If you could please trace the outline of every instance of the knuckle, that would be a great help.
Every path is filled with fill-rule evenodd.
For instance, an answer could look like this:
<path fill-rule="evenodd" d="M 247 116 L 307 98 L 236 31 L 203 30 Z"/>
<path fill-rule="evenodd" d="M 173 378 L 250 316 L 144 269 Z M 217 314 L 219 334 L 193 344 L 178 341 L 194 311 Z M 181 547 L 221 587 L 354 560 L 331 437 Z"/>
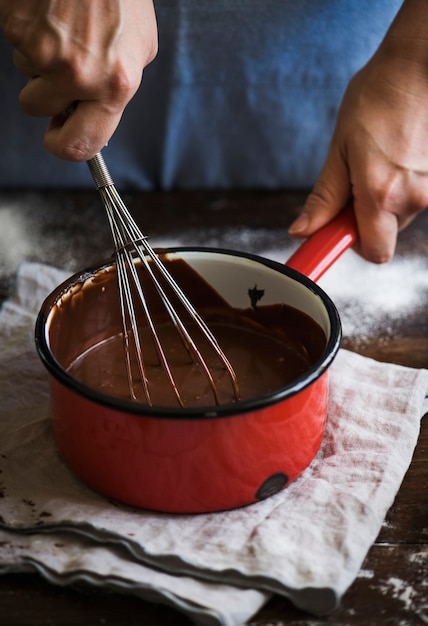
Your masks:
<path fill-rule="evenodd" d="M 158 51 L 158 39 L 156 36 L 151 42 L 149 46 L 147 57 L 147 64 L 153 61 L 157 55 Z"/>
<path fill-rule="evenodd" d="M 329 183 L 323 180 L 324 179 L 319 179 L 316 184 L 310 195 L 313 199 L 314 203 L 316 201 L 320 205 L 329 206 L 335 202 L 336 198 L 336 193 Z"/>
<path fill-rule="evenodd" d="M 400 199 L 400 194 L 396 185 L 392 184 L 380 184 L 372 187 L 371 191 L 371 195 L 375 206 L 382 210 L 387 210 L 395 206 Z"/>
<path fill-rule="evenodd" d="M 107 80 L 107 84 L 103 87 L 108 100 L 113 103 L 117 103 L 121 106 L 129 101 L 137 91 L 142 79 L 142 73 L 132 72 L 128 71 L 124 66 L 118 65 L 113 70 Z"/>
<path fill-rule="evenodd" d="M 88 63 L 83 63 L 73 60 L 64 65 L 62 76 L 68 75 L 68 85 L 73 88 L 74 92 L 80 94 L 80 99 L 84 99 L 104 101 L 105 105 L 115 105 L 116 102 L 120 107 L 123 103 L 128 102 L 138 89 L 142 76 L 134 75 L 122 66 L 117 66 L 105 75 L 101 76 L 97 66 L 92 66 Z"/>
<path fill-rule="evenodd" d="M 5 26 L 2 27 L 5 38 L 15 49 L 15 53 L 19 52 L 23 59 L 24 59 L 40 72 L 50 68 L 56 57 L 57 52 L 54 38 L 48 33 L 42 37 L 39 35 L 35 26 L 28 24 L 27 20 L 11 17 L 6 21 Z"/>
<path fill-rule="evenodd" d="M 428 207 L 428 187 L 426 190 L 422 185 L 417 187 L 414 194 L 413 199 L 413 209 L 415 213 L 416 213 Z"/>
<path fill-rule="evenodd" d="M 24 35 L 25 25 L 22 20 L 18 19 L 13 15 L 7 15 L 3 20 L 1 26 L 3 33 L 5 38 L 8 43 L 14 46 L 18 45 Z"/>
<path fill-rule="evenodd" d="M 126 100 L 129 96 L 133 94 L 138 86 L 136 79 L 132 77 L 126 72 L 124 68 L 118 68 L 113 73 L 110 79 L 109 84 L 110 89 L 112 93 L 117 99 L 122 100 Z"/>

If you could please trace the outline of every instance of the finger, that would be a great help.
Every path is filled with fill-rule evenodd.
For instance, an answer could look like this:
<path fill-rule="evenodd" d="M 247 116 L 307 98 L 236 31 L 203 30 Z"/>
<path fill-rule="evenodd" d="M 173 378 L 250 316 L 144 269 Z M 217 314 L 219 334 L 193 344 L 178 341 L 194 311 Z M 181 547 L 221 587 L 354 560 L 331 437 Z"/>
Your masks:
<path fill-rule="evenodd" d="M 62 159 L 73 161 L 84 161 L 91 158 L 107 144 L 119 124 L 122 113 L 122 109 L 112 112 L 108 110 L 98 102 L 89 102 L 81 101 L 76 109 L 67 120 L 63 114 L 54 117 L 51 121 L 45 134 L 44 145 L 48 151 Z"/>
<path fill-rule="evenodd" d="M 357 221 L 359 235 L 359 239 L 355 245 L 355 249 L 362 257 L 371 262 L 380 264 L 390 261 L 394 255 L 396 246 L 397 236 L 399 229 L 399 222 L 396 214 L 371 204 L 369 200 L 360 200 L 354 197 L 354 209 Z"/>
<path fill-rule="evenodd" d="M 28 26 L 31 20 L 28 16 L 32 14 L 30 10 L 30 14 L 21 1 L 19 10 L 14 12 L 10 10 L 5 10 L 5 7 L 0 6 L 0 27 L 8 43 L 13 46 L 19 45 Z"/>
<path fill-rule="evenodd" d="M 344 207 L 348 200 L 351 192 L 351 186 L 348 169 L 344 160 L 336 145 L 332 144 L 326 161 L 319 177 L 312 191 L 307 199 L 300 215 L 291 225 L 288 231 L 292 236 L 307 237 L 327 223 Z"/>
<path fill-rule="evenodd" d="M 355 247 L 356 251 L 368 260 L 377 263 L 383 263 L 391 260 L 395 252 L 398 232 L 404 228 L 413 220 L 415 216 L 427 206 L 428 196 L 428 176 L 411 172 L 395 171 L 393 176 L 381 176 L 380 181 L 372 174 L 376 171 L 378 177 L 382 171 L 382 167 L 369 168 L 361 179 L 354 187 L 354 209 L 357 221 L 359 233 L 359 241 Z"/>
<path fill-rule="evenodd" d="M 18 51 L 19 50 L 14 49 L 13 54 L 13 61 L 15 66 L 20 73 L 27 76 L 31 77 L 38 76 L 39 72 L 30 60 L 25 55 Z"/>
<path fill-rule="evenodd" d="M 52 117 L 59 114 L 66 109 L 70 102 L 70 95 L 63 93 L 50 82 L 41 76 L 36 76 L 30 79 L 19 95 L 19 103 L 24 112 L 35 117 Z"/>

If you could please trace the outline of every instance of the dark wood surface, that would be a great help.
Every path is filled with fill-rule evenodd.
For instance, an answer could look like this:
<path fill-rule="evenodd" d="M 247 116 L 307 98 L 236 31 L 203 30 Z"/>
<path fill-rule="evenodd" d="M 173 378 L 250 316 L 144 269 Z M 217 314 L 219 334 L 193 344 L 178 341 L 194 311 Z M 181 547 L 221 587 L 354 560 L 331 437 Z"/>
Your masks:
<path fill-rule="evenodd" d="M 428 419 L 422 421 L 420 437 L 413 460 L 393 505 L 388 514 L 376 541 L 369 552 L 358 577 L 345 595 L 339 609 L 327 618 L 315 618 L 294 608 L 286 599 L 275 597 L 250 621 L 251 626 L 311 626 L 322 625 L 337 626 L 422 625 L 428 622 Z M 107 224 L 96 192 L 11 192 L 0 192 L 0 302 L 10 295 L 18 263 L 25 260 L 43 262 L 72 271 L 81 269 L 110 255 L 111 245 Z M 127 194 L 124 198 L 143 230 L 155 240 L 165 235 L 186 244 L 211 244 L 236 249 L 236 235 L 241 228 L 253 233 L 255 238 L 247 243 L 255 252 L 291 243 L 285 231 L 304 200 L 305 192 L 194 192 Z M 0 576 L 0 625 L 16 626 L 97 625 L 124 626 L 143 625 L 184 626 L 191 623 L 187 618 L 171 608 L 120 595 L 105 593 L 81 586 L 64 588 L 54 587 L 34 574 Z M 343 346 L 371 357 L 415 367 L 428 367 L 428 294 L 422 290 L 417 314 L 405 315 L 396 321 L 380 342 L 377 332 L 371 336 L 344 338 Z M 409 259 L 416 255 L 428 257 L 428 211 L 424 211 L 399 237 L 398 254 Z"/>

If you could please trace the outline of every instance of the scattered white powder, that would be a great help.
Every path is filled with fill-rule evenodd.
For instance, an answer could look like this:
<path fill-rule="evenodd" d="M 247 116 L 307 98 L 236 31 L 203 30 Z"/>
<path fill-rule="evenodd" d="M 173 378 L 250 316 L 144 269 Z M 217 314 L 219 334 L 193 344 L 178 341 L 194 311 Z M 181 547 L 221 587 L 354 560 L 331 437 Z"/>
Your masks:
<path fill-rule="evenodd" d="M 6 273 L 14 272 L 22 260 L 30 254 L 32 246 L 25 220 L 21 218 L 20 214 L 12 208 L 6 207 L 0 207 L 0 270 Z"/>
<path fill-rule="evenodd" d="M 418 566 L 422 566 L 428 570 L 428 549 L 426 549 L 419 552 L 415 553 L 409 555 L 408 560 Z M 426 578 L 423 582 L 424 586 L 428 586 L 428 581 Z"/>
<path fill-rule="evenodd" d="M 322 619 L 315 619 L 317 618 L 307 620 L 303 620 L 299 618 L 298 622 L 299 626 L 322 626 L 326 622 Z M 290 622 L 288 620 L 284 621 L 275 619 L 275 622 L 263 622 L 263 626 L 289 626 Z M 255 624 L 259 623 L 256 620 Z"/>
<path fill-rule="evenodd" d="M 390 577 L 383 586 L 380 586 L 380 591 L 386 595 L 392 595 L 392 597 L 401 601 L 404 605 L 406 610 L 411 610 L 413 598 L 417 595 L 413 587 L 409 585 L 402 580 L 398 578 L 394 577 Z"/>
<path fill-rule="evenodd" d="M 320 284 L 327 291 L 335 297 L 345 301 L 364 297 L 366 304 L 371 304 L 373 309 L 390 315 L 401 314 L 419 305 L 424 295 L 428 295 L 428 259 L 419 258 L 405 259 L 396 258 L 389 263 L 380 266 L 368 263 L 352 252 L 348 252 L 344 257 L 333 266 L 320 280 Z"/>
<path fill-rule="evenodd" d="M 384 528 L 388 528 L 389 529 L 394 528 L 393 524 L 388 520 L 385 519 L 382 524 L 383 529 Z"/>

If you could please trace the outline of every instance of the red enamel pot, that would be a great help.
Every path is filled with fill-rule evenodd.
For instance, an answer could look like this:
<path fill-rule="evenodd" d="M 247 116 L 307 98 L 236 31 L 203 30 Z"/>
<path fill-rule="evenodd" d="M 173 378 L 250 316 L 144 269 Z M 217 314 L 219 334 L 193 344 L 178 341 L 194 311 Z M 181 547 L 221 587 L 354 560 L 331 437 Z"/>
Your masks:
<path fill-rule="evenodd" d="M 162 512 L 191 513 L 225 510 L 253 503 L 279 491 L 301 474 L 314 458 L 323 438 L 327 416 L 328 386 L 328 370 L 339 348 L 341 337 L 340 319 L 333 302 L 315 282 L 343 251 L 356 241 L 356 228 L 352 211 L 346 208 L 335 220 L 304 243 L 285 265 L 258 256 L 225 250 L 202 248 L 178 248 L 168 251 L 168 255 L 179 255 L 205 279 L 232 307 L 248 306 L 248 287 L 256 284 L 263 287 L 265 303 L 286 303 L 306 313 L 322 327 L 326 336 L 325 347 L 317 361 L 291 384 L 253 399 L 225 405 L 189 409 L 151 406 L 113 397 L 89 387 L 75 379 L 67 372 L 65 364 L 75 346 L 89 346 L 110 322 L 111 310 L 102 306 L 105 286 L 99 276 L 108 274 L 113 266 L 111 260 L 73 276 L 52 292 L 43 304 L 37 319 L 35 333 L 37 350 L 48 371 L 50 388 L 54 437 L 60 454 L 66 464 L 85 484 L 108 497 L 127 504 Z M 91 305 L 85 307 L 86 293 L 91 293 Z M 70 324 L 74 314 L 79 316 L 79 324 Z"/>

